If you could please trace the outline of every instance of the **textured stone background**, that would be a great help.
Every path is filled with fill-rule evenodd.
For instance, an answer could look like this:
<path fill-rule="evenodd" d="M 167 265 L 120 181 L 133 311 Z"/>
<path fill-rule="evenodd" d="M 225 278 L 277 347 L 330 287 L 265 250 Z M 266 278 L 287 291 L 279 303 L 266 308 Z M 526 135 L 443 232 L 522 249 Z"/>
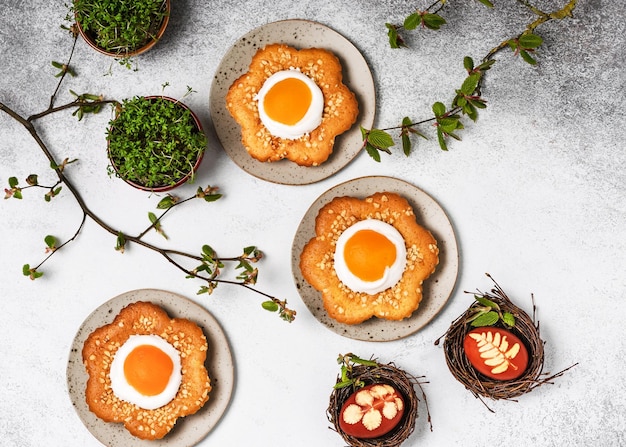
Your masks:
<path fill-rule="evenodd" d="M 3 318 L 0 345 L 0 444 L 6 447 L 100 445 L 78 420 L 67 395 L 65 373 L 69 348 L 77 328 L 91 311 L 113 296 L 136 288 L 161 288 L 181 293 L 204 304 L 225 327 L 235 359 L 237 380 L 233 400 L 222 421 L 200 445 L 227 446 L 341 446 L 343 441 L 328 427 L 325 411 L 337 371 L 336 354 L 350 351 L 392 362 L 416 375 L 424 375 L 434 430 L 429 432 L 423 404 L 416 430 L 406 445 L 435 446 L 555 446 L 626 445 L 625 342 L 623 323 L 626 319 L 626 153 L 623 148 L 625 10 L 622 1 L 580 0 L 574 19 L 548 23 L 537 30 L 546 41 L 538 53 L 539 65 L 533 68 L 504 52 L 488 75 L 483 94 L 490 104 L 475 124 L 470 123 L 447 153 L 439 150 L 431 136 L 407 159 L 397 150 L 378 164 L 362 154 L 335 176 L 310 186 L 292 187 L 263 182 L 238 169 L 213 139 L 197 181 L 219 185 L 226 198 L 209 206 L 191 206 L 171 215 L 166 225 L 173 246 L 191 250 L 210 242 L 221 254 L 237 253 L 243 245 L 256 244 L 266 252 L 258 287 L 287 299 L 300 312 L 292 326 L 260 311 L 255 295 L 235 287 L 221 286 L 211 298 L 196 298 L 197 285 L 156 257 L 137 248 L 121 256 L 113 250 L 114 240 L 89 221 L 76 241 L 46 264 L 46 277 L 33 283 L 21 276 L 21 265 L 42 260 L 43 236 L 53 234 L 65 241 L 77 228 L 81 213 L 68 193 L 45 205 L 38 194 L 0 203 L 0 296 Z M 374 73 L 377 91 L 377 127 L 394 126 L 405 116 L 428 118 L 433 101 L 449 102 L 465 76 L 461 61 L 466 54 L 477 60 L 499 42 L 520 32 L 534 16 L 517 2 L 497 1 L 493 10 L 471 0 L 451 0 L 442 13 L 449 23 L 438 32 L 418 31 L 407 37 L 411 49 L 391 50 L 387 44 L 384 22 L 397 22 L 425 1 L 226 1 L 174 0 L 170 25 L 160 44 L 136 60 L 138 71 L 126 70 L 78 41 L 74 61 L 79 76 L 63 85 L 61 100 L 71 99 L 67 89 L 100 93 L 112 98 L 159 93 L 163 83 L 170 82 L 169 95 L 181 96 L 188 84 L 198 91 L 187 102 L 209 126 L 208 95 L 214 71 L 230 45 L 251 29 L 275 20 L 301 18 L 319 21 L 342 33 L 360 49 Z M 389 343 L 354 342 L 328 331 L 307 312 L 291 279 L 290 241 L 304 212 L 321 193 L 341 181 L 373 174 L 391 175 L 412 182 L 432 195 L 446 210 L 456 230 L 462 260 L 456 288 L 446 308 L 428 327 L 409 338 Z M 489 288 L 488 271 L 518 303 L 531 312 L 530 294 L 534 294 L 546 348 L 545 371 L 555 372 L 578 362 L 566 375 L 513 402 L 490 402 L 493 414 L 449 375 L 441 349 L 432 344 L 468 305 L 471 298 L 462 291 Z M 56 83 L 50 60 L 65 60 L 72 42 L 60 28 L 67 10 L 61 0 L 5 0 L 0 11 L 0 101 L 24 116 L 44 110 Z M 71 172 L 93 209 L 130 232 L 144 227 L 145 216 L 157 199 L 134 191 L 106 175 L 104 128 L 110 116 L 108 112 L 78 123 L 67 113 L 43 121 L 40 132 L 59 157 L 79 158 Z M 0 113 L 0 183 L 36 172 L 50 179 L 47 163 L 27 132 L 5 114 Z M 562 2 L 543 1 L 537 5 L 548 9 Z"/>

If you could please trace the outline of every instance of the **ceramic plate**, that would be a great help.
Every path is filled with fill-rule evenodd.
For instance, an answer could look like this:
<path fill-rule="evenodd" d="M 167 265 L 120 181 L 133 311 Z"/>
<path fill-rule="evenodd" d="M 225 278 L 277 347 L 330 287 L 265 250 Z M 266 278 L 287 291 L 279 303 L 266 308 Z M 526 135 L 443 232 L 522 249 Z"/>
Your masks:
<path fill-rule="evenodd" d="M 362 141 L 359 125 L 369 129 L 373 125 L 375 110 L 375 92 L 373 79 L 367 63 L 357 48 L 339 33 L 319 23 L 303 20 L 287 20 L 270 23 L 253 30 L 240 38 L 226 53 L 217 69 L 210 92 L 210 112 L 217 136 L 226 152 L 237 165 L 250 174 L 267 181 L 283 184 L 298 185 L 314 183 L 333 175 L 349 163 L 361 151 Z M 302 167 L 288 160 L 282 160 L 278 162 L 260 162 L 249 156 L 241 142 L 241 131 L 239 126 L 230 115 L 225 106 L 226 93 L 233 82 L 247 71 L 252 58 L 256 51 L 269 43 L 282 43 L 298 48 L 316 47 L 331 50 L 342 62 L 344 83 L 356 94 L 359 103 L 360 115 L 351 129 L 336 138 L 333 153 L 327 161 L 316 167 Z"/>
<path fill-rule="evenodd" d="M 69 394 L 74 407 L 85 426 L 100 442 L 109 447 L 132 447 L 147 446 L 190 447 L 195 445 L 204 438 L 216 425 L 226 410 L 231 398 L 234 381 L 234 366 L 227 339 L 219 324 L 207 310 L 190 300 L 179 295 L 165 291 L 152 289 L 142 289 L 125 293 L 106 302 L 89 315 L 77 332 L 71 348 L 67 369 L 67 378 Z M 139 301 L 148 301 L 159 305 L 173 318 L 185 318 L 193 321 L 203 329 L 209 345 L 206 364 L 213 388 L 209 400 L 196 414 L 180 418 L 172 431 L 161 440 L 143 441 L 131 435 L 121 424 L 107 423 L 96 417 L 88 408 L 85 398 L 87 375 L 82 360 L 82 350 L 84 342 L 90 333 L 97 328 L 112 322 L 116 315 L 127 305 Z"/>
<path fill-rule="evenodd" d="M 336 333 L 353 339 L 369 341 L 388 341 L 400 339 L 418 331 L 426 325 L 443 309 L 455 286 L 458 272 L 459 258 L 455 235 L 451 224 L 443 209 L 432 197 L 413 185 L 398 179 L 379 176 L 372 176 L 355 179 L 338 185 L 325 192 L 313 203 L 304 216 L 295 235 L 292 248 L 292 269 L 297 288 L 305 304 L 317 320 Z M 419 307 L 410 318 L 400 321 L 390 321 L 374 317 L 358 325 L 348 325 L 340 323 L 329 317 L 324 308 L 321 294 L 306 282 L 302 276 L 299 266 L 299 258 L 305 244 L 315 236 L 315 220 L 320 209 L 335 197 L 348 196 L 363 198 L 381 191 L 395 192 L 406 198 L 413 207 L 418 223 L 430 230 L 438 242 L 440 262 L 435 272 L 423 283 L 423 298 Z"/>

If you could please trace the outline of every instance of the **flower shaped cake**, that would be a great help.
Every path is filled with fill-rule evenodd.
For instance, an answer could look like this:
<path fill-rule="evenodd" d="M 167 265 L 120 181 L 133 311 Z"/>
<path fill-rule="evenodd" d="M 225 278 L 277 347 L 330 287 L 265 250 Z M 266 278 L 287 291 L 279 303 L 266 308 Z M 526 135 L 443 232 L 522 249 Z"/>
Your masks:
<path fill-rule="evenodd" d="M 85 342 L 82 353 L 85 366 L 89 376 L 86 389 L 86 401 L 91 411 L 106 422 L 121 422 L 131 434 L 142 439 L 159 439 L 165 436 L 174 426 L 178 418 L 195 413 L 208 401 L 211 387 L 205 363 L 208 346 L 206 338 L 200 327 L 191 321 L 183 319 L 170 319 L 166 312 L 157 305 L 147 302 L 138 302 L 126 306 L 115 318 L 113 322 L 97 329 L 89 335 Z M 159 336 L 179 353 L 182 376 L 180 384 L 173 398 L 167 403 L 155 409 L 146 409 L 118 397 L 113 390 L 111 378 L 111 366 L 120 348 L 133 336 Z"/>
<path fill-rule="evenodd" d="M 332 152 L 336 136 L 348 130 L 356 120 L 358 113 L 358 103 L 354 95 L 342 81 L 342 67 L 338 58 L 326 49 L 310 48 L 298 50 L 289 46 L 280 44 L 270 44 L 257 51 L 250 64 L 249 71 L 237 79 L 230 87 L 226 97 L 226 106 L 232 116 L 241 127 L 243 145 L 251 156 L 260 161 L 273 161 L 288 159 L 302 166 L 316 166 L 326 161 Z M 317 85 L 323 96 L 323 107 L 321 111 L 321 123 L 313 129 L 294 139 L 277 136 L 270 132 L 261 120 L 258 95 L 267 80 L 274 74 L 294 70 L 305 75 Z M 282 107 L 278 104 L 279 109 L 290 109 L 292 106 Z M 296 95 L 292 93 L 286 96 Z"/>
<path fill-rule="evenodd" d="M 362 200 L 354 197 L 338 197 L 320 209 L 315 222 L 315 236 L 305 245 L 300 258 L 300 268 L 304 278 L 317 290 L 321 292 L 324 306 L 330 317 L 344 324 L 358 324 L 374 316 L 390 320 L 401 320 L 409 317 L 418 307 L 422 298 L 422 282 L 434 272 L 439 260 L 437 242 L 430 232 L 417 223 L 413 209 L 406 199 L 396 193 L 379 192 Z M 401 234 L 406 250 L 406 262 L 400 280 L 392 286 L 380 292 L 372 294 L 354 291 L 345 285 L 337 276 L 335 250 L 339 238 L 344 231 L 356 223 L 367 219 L 376 219 L 391 225 Z"/>

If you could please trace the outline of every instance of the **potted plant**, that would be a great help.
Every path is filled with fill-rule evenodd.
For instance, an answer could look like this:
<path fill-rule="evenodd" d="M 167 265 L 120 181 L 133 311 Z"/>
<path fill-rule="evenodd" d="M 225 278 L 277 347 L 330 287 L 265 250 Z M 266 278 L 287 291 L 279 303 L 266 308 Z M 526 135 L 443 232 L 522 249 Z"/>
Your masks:
<path fill-rule="evenodd" d="M 129 66 L 129 58 L 146 51 L 153 47 L 163 34 L 168 24 L 170 11 L 170 0 L 73 0 L 72 10 L 79 32 L 89 46 L 102 53 L 119 59 L 122 64 Z"/>
<path fill-rule="evenodd" d="M 159 192 L 166 191 L 193 179 L 200 163 L 207 145 L 207 140 L 198 118 L 188 107 L 178 100 L 165 96 L 136 96 L 118 103 L 115 110 L 115 116 L 111 119 L 107 133 L 108 151 L 110 162 L 109 173 L 117 175 L 131 185 L 141 189 Z"/>

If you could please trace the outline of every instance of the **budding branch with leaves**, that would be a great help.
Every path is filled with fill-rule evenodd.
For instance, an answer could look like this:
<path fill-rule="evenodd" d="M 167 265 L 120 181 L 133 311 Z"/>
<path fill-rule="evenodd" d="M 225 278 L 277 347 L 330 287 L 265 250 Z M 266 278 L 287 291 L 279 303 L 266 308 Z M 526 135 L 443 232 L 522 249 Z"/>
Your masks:
<path fill-rule="evenodd" d="M 277 313 L 284 321 L 291 322 L 295 319 L 296 311 L 287 307 L 287 301 L 276 298 L 252 287 L 257 281 L 258 269 L 252 266 L 263 257 L 263 253 L 255 246 L 244 247 L 242 255 L 231 257 L 218 257 L 214 249 L 208 245 L 203 245 L 199 254 L 195 254 L 159 246 L 148 242 L 144 238 L 152 229 L 167 239 L 162 226 L 163 218 L 174 209 L 194 199 L 200 199 L 211 203 L 221 198 L 216 186 L 199 187 L 194 195 L 183 199 L 169 193 L 159 201 L 156 207 L 159 214 L 151 211 L 148 214 L 149 225 L 137 235 L 131 235 L 110 225 L 102 218 L 90 209 L 73 182 L 65 173 L 76 160 L 63 159 L 60 163 L 41 136 L 35 124 L 42 118 L 66 110 L 74 110 L 72 114 L 80 120 L 87 114 L 99 113 L 105 105 L 119 106 L 119 101 L 106 99 L 102 95 L 78 94 L 70 90 L 75 100 L 61 105 L 57 105 L 57 95 L 66 76 L 74 76 L 75 72 L 70 65 L 78 36 L 75 27 L 70 27 L 73 38 L 73 43 L 67 63 L 52 62 L 53 67 L 59 70 L 55 77 L 59 79 L 48 106 L 44 111 L 26 117 L 19 114 L 10 107 L 0 101 L 0 110 L 6 113 L 28 131 L 48 160 L 56 175 L 56 181 L 50 185 L 40 184 L 38 174 L 31 174 L 26 177 L 25 185 L 21 185 L 17 177 L 9 177 L 4 199 L 23 199 L 25 190 L 36 189 L 45 190 L 44 201 L 49 202 L 60 193 L 64 187 L 70 192 L 82 210 L 82 217 L 73 235 L 63 242 L 59 242 L 55 236 L 47 235 L 44 239 L 46 257 L 36 265 L 24 264 L 23 274 L 33 280 L 43 276 L 42 266 L 56 253 L 78 237 L 88 217 L 116 238 L 115 249 L 122 253 L 132 243 L 157 253 L 185 274 L 187 278 L 194 278 L 204 281 L 197 294 L 211 294 L 220 283 L 242 286 L 266 298 L 261 304 L 264 309 Z M 235 269 L 237 273 L 236 279 L 226 279 L 220 276 L 226 263 L 236 263 Z M 185 267 L 184 260 L 197 266 L 193 268 Z"/>
<path fill-rule="evenodd" d="M 508 47 L 526 63 L 533 65 L 537 63 L 532 54 L 543 44 L 543 39 L 535 33 L 536 28 L 545 23 L 554 20 L 562 20 L 573 15 L 577 0 L 570 0 L 562 9 L 548 13 L 541 11 L 526 0 L 516 0 L 537 16 L 522 32 L 515 36 L 505 40 L 488 52 L 477 66 L 469 55 L 462 61 L 467 75 L 460 88 L 456 89 L 454 97 L 449 107 L 439 100 L 432 105 L 433 116 L 420 120 L 414 120 L 406 116 L 399 125 L 380 129 L 375 128 L 369 129 L 361 128 L 363 146 L 368 154 L 376 161 L 381 162 L 381 152 L 391 154 L 391 147 L 395 146 L 394 138 L 390 132 L 396 131 L 401 142 L 403 153 L 408 157 L 413 148 L 415 136 L 427 139 L 426 134 L 420 129 L 427 124 L 432 124 L 435 128 L 438 144 L 442 150 L 447 151 L 449 139 L 460 140 L 457 132 L 465 128 L 462 119 L 463 115 L 475 122 L 478 117 L 478 110 L 486 108 L 487 102 L 481 95 L 481 89 L 486 73 L 495 63 L 494 56 Z M 389 43 L 392 48 L 407 47 L 401 32 L 414 30 L 419 27 L 432 30 L 439 30 L 446 22 L 439 13 L 449 0 L 437 0 L 424 10 L 417 10 L 406 17 L 403 24 L 386 24 Z M 476 0 L 489 7 L 493 7 L 493 3 L 488 0 Z"/>

